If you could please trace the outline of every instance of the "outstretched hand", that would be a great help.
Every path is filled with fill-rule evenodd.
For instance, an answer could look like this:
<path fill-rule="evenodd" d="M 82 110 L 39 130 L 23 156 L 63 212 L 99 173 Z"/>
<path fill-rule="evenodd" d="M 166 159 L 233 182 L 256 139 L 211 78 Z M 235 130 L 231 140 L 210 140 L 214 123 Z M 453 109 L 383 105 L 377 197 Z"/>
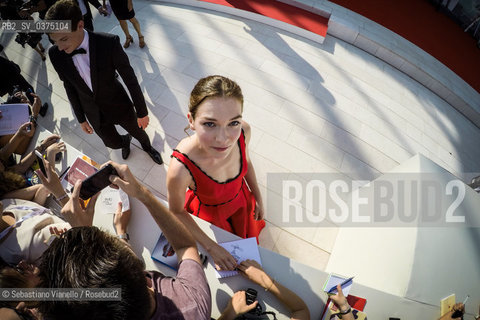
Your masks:
<path fill-rule="evenodd" d="M 233 256 L 225 249 L 221 246 L 217 244 L 215 244 L 209 251 L 209 253 L 213 260 L 214 260 L 215 268 L 222 271 L 233 270 L 237 267 L 237 262 Z"/>
<path fill-rule="evenodd" d="M 84 205 L 84 201 L 79 198 L 82 181 L 77 180 L 75 184 L 73 192 L 68 202 L 64 206 L 61 211 L 62 214 L 66 221 L 69 222 L 72 227 L 85 226 L 92 226 L 93 222 L 95 204 L 100 193 L 98 193 L 91 198 L 86 206 Z"/>
<path fill-rule="evenodd" d="M 40 143 L 40 148 L 41 146 L 42 150 L 45 150 L 53 144 L 57 142 L 60 138 L 60 136 L 56 134 L 53 134 L 51 135 L 45 139 Z"/>
<path fill-rule="evenodd" d="M 23 124 L 18 128 L 17 133 L 20 136 L 28 137 L 32 137 L 34 135 L 35 131 L 35 127 L 33 123 L 29 122 Z"/>
<path fill-rule="evenodd" d="M 54 169 L 54 165 L 51 165 L 49 161 L 45 159 L 40 160 L 43 161 L 46 172 L 45 176 L 40 169 L 34 171 L 41 180 L 43 185 L 52 193 L 58 198 L 64 195 L 65 191 L 63 187 L 57 174 Z"/>
<path fill-rule="evenodd" d="M 258 262 L 254 260 L 247 259 L 243 261 L 239 264 L 238 269 L 242 275 L 251 281 L 263 287 L 263 288 L 267 288 L 272 287 L 273 281 L 268 275 L 262 268 Z"/>
<path fill-rule="evenodd" d="M 49 227 L 50 234 L 58 237 L 62 235 L 64 233 L 68 231 L 68 229 L 66 228 L 60 229 L 62 228 L 58 229 L 55 225 L 54 227 Z"/>
<path fill-rule="evenodd" d="M 340 284 L 338 284 L 337 287 L 337 294 L 333 295 L 330 296 L 330 298 L 338 309 L 343 312 L 347 310 L 350 307 L 346 298 L 344 295 Z"/>

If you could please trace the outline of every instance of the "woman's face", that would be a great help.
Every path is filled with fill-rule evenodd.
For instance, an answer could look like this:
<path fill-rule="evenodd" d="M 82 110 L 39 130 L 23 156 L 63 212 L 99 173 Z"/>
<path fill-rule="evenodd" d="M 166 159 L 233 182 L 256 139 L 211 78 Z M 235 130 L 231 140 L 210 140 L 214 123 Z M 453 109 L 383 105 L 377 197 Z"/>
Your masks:
<path fill-rule="evenodd" d="M 215 97 L 206 99 L 199 105 L 194 119 L 188 114 L 189 123 L 192 130 L 196 131 L 198 140 L 202 149 L 203 149 L 209 154 L 214 157 L 223 158 L 230 154 L 241 133 L 242 107 L 240 101 L 234 98 Z"/>

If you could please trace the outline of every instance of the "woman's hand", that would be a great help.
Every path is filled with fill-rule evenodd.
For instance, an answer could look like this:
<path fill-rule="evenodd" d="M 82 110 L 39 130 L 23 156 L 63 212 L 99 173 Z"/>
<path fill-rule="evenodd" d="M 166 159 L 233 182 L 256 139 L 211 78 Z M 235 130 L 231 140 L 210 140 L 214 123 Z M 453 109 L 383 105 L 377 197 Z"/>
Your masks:
<path fill-rule="evenodd" d="M 35 128 L 33 123 L 29 122 L 22 124 L 17 131 L 17 133 L 16 134 L 21 137 L 29 137 L 29 138 L 33 136 L 35 132 Z"/>
<path fill-rule="evenodd" d="M 261 286 L 266 289 L 268 289 L 273 285 L 273 281 L 268 275 L 262 268 L 259 263 L 254 260 L 246 260 L 241 262 L 238 268 L 242 275 L 253 282 Z"/>
<path fill-rule="evenodd" d="M 58 237 L 62 235 L 64 233 L 68 231 L 68 229 L 67 228 L 59 229 L 55 226 L 56 227 L 49 227 L 50 234 Z"/>
<path fill-rule="evenodd" d="M 209 251 L 209 253 L 213 259 L 217 270 L 225 271 L 230 270 L 230 271 L 235 269 L 237 265 L 237 262 L 229 252 L 225 249 L 219 245 L 215 243 L 215 244 Z"/>
<path fill-rule="evenodd" d="M 330 298 L 334 303 L 337 308 L 342 312 L 344 312 L 350 308 L 350 307 L 345 296 L 343 294 L 342 289 L 340 284 L 338 284 L 337 287 L 337 294 L 333 295 L 330 296 Z"/>
<path fill-rule="evenodd" d="M 32 106 L 32 115 L 35 117 L 37 117 L 39 113 L 42 106 L 42 104 L 41 100 L 39 96 L 33 93 L 30 93 L 30 95 L 34 97 L 34 102 Z"/>
<path fill-rule="evenodd" d="M 257 201 L 256 204 L 254 212 L 254 219 L 257 220 L 263 220 L 264 218 L 264 211 L 263 204 L 259 204 Z"/>
<path fill-rule="evenodd" d="M 66 147 L 64 142 L 55 142 L 46 149 L 46 153 L 47 159 L 49 162 L 54 163 L 56 154 L 57 154 L 66 150 Z"/>
<path fill-rule="evenodd" d="M 40 169 L 35 171 L 38 176 L 42 182 L 43 186 L 45 186 L 57 199 L 61 197 L 66 193 L 60 181 L 58 176 L 53 167 L 48 160 L 42 159 L 44 161 L 44 165 L 46 170 L 47 175 L 44 175 Z"/>
<path fill-rule="evenodd" d="M 41 142 L 40 147 L 43 150 L 45 150 L 53 144 L 57 142 L 60 138 L 60 136 L 55 134 L 53 134 Z"/>
<path fill-rule="evenodd" d="M 20 103 L 25 103 L 23 104 L 27 103 L 28 105 L 29 101 L 27 97 L 22 91 L 19 91 L 15 93 L 14 96 L 15 97 L 19 99 L 20 99 Z"/>

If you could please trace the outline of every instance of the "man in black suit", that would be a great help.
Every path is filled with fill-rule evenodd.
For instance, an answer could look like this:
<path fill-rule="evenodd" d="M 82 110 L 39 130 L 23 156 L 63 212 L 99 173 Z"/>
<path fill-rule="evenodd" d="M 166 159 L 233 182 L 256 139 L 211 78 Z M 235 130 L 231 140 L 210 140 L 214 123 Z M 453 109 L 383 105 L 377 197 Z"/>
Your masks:
<path fill-rule="evenodd" d="M 60 33 L 51 33 L 50 38 L 56 43 L 49 51 L 50 60 L 63 83 L 74 112 L 84 132 L 91 134 L 95 131 L 107 147 L 114 149 L 122 148 L 122 156 L 125 160 L 130 152 L 130 142 L 132 135 L 140 142 L 143 148 L 158 165 L 163 163 L 161 156 L 152 146 L 144 129 L 148 126 L 149 120 L 146 104 L 138 82 L 127 56 L 120 44 L 118 36 L 109 34 L 89 32 L 85 31 L 80 8 L 71 0 L 60 0 L 49 9 L 46 15 L 46 20 L 72 20 L 72 32 Z M 121 76 L 133 100 L 133 104 L 123 86 L 116 78 L 116 71 Z M 116 124 L 121 126 L 130 134 L 120 136 L 115 127 Z"/>

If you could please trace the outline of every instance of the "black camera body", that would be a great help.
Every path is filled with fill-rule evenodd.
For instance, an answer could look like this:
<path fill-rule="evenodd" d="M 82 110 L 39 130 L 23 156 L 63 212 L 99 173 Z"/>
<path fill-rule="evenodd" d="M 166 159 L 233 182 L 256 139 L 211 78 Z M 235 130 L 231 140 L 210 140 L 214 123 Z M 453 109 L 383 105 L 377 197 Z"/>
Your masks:
<path fill-rule="evenodd" d="M 247 306 L 248 305 L 253 304 L 257 299 L 257 292 L 255 289 L 249 288 L 245 291 L 246 299 Z M 262 309 L 260 305 L 258 303 L 257 306 L 253 309 L 248 312 L 249 313 L 258 315 L 262 313 Z"/>

